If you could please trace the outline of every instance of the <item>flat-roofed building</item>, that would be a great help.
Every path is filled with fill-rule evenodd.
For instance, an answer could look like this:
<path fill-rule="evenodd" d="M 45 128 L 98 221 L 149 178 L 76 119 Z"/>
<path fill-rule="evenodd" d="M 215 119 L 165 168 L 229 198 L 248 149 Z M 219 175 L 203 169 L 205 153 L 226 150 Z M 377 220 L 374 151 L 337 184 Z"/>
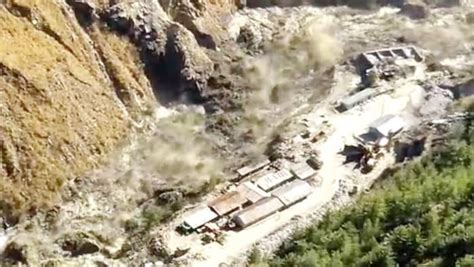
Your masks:
<path fill-rule="evenodd" d="M 273 197 L 262 199 L 262 200 L 250 206 L 239 212 L 233 217 L 233 221 L 241 228 L 245 228 L 277 212 L 283 208 L 284 204 L 277 198 Z"/>
<path fill-rule="evenodd" d="M 278 198 L 285 206 L 291 206 L 297 202 L 302 200 L 312 193 L 312 187 L 306 182 L 302 180 L 296 180 L 279 188 L 272 193 L 273 196 Z"/>
<path fill-rule="evenodd" d="M 405 128 L 406 124 L 404 120 L 399 116 L 393 115 L 388 115 L 381 117 L 372 123 L 369 128 L 369 131 L 374 134 L 378 137 L 385 137 L 389 138 L 395 135 L 400 132 Z"/>
<path fill-rule="evenodd" d="M 281 170 L 274 173 L 270 173 L 258 178 L 255 182 L 255 184 L 265 191 L 268 192 L 282 184 L 293 178 L 293 175 L 289 170 L 285 169 L 281 169 Z"/>
<path fill-rule="evenodd" d="M 270 160 L 266 159 L 265 160 L 249 165 L 243 167 L 237 170 L 239 177 L 244 177 L 257 171 L 263 168 L 271 163 Z"/>
<path fill-rule="evenodd" d="M 291 167 L 291 172 L 298 178 L 304 180 L 308 179 L 316 175 L 317 171 L 308 164 L 305 162 L 300 162 L 302 163 L 295 164 L 295 165 Z"/>
<path fill-rule="evenodd" d="M 189 215 L 184 218 L 183 227 L 188 230 L 195 230 L 199 228 L 207 223 L 212 221 L 218 217 L 219 216 L 208 207 L 200 207 L 191 212 Z"/>
<path fill-rule="evenodd" d="M 423 58 L 418 51 L 414 46 L 407 46 L 403 47 L 395 47 L 375 50 L 369 51 L 364 52 L 359 55 L 355 62 L 357 67 L 360 72 L 363 72 L 373 67 L 382 61 L 388 59 L 395 59 L 399 58 L 406 59 L 412 59 L 418 62 L 422 61 Z"/>
<path fill-rule="evenodd" d="M 266 192 L 261 189 L 256 185 L 249 181 L 246 181 L 238 186 L 236 190 L 237 191 L 246 198 L 249 202 L 254 203 L 255 203 L 264 198 L 270 196 L 270 194 Z"/>

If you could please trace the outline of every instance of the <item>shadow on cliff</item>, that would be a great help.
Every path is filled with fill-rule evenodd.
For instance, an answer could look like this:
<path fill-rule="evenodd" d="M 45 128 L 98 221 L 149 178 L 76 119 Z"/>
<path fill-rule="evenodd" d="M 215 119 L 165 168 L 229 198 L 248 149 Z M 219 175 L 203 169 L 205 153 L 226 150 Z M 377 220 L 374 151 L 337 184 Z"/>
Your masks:
<path fill-rule="evenodd" d="M 161 105 L 166 106 L 177 103 L 192 104 L 201 104 L 205 102 L 205 99 L 201 96 L 198 83 L 195 81 L 187 80 L 182 76 L 181 71 L 184 67 L 184 57 L 174 49 L 173 43 L 168 39 L 166 46 L 166 52 L 157 56 L 150 56 L 150 52 L 145 50 L 141 51 L 141 60 L 144 64 L 145 73 L 150 82 L 156 99 Z"/>

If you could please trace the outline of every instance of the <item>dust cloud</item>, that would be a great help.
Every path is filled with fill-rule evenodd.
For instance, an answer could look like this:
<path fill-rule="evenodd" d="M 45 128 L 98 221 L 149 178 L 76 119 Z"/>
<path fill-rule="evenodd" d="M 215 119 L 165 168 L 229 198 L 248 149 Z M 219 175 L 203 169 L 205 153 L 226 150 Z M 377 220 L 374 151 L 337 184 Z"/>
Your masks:
<path fill-rule="evenodd" d="M 413 43 L 423 48 L 428 50 L 439 60 L 441 60 L 452 57 L 467 51 L 469 49 L 468 44 L 474 40 L 474 32 L 470 28 L 457 25 L 416 25 L 416 27 L 410 27 L 403 30 L 402 34 L 406 41 L 410 43 Z"/>
<path fill-rule="evenodd" d="M 207 138 L 203 128 L 204 124 L 204 115 L 195 113 L 183 113 L 161 121 L 157 126 L 157 133 L 149 140 L 138 145 L 133 157 L 131 166 L 139 166 L 139 170 L 144 173 L 151 173 L 156 175 L 159 180 L 165 182 L 167 186 L 178 187 L 186 191 L 196 191 L 204 184 L 208 182 L 212 179 L 220 179 L 223 175 L 223 164 L 216 150 L 212 148 L 212 142 Z"/>
<path fill-rule="evenodd" d="M 63 197 L 64 201 L 55 212 L 43 215 L 28 226 L 28 235 L 17 237 L 15 243 L 29 247 L 32 243 L 37 251 L 33 251 L 29 257 L 30 262 L 38 262 L 39 254 L 55 256 L 61 250 L 58 246 L 58 240 L 79 235 L 78 239 L 83 239 L 80 235 L 91 236 L 105 244 L 120 245 L 126 235 L 125 223 L 134 218 L 141 218 L 142 209 L 150 205 L 157 205 L 154 198 L 157 191 L 166 190 L 178 190 L 184 193 L 200 193 L 204 186 L 211 181 L 223 177 L 223 162 L 204 132 L 204 117 L 203 113 L 183 111 L 174 113 L 167 117 L 151 123 L 149 131 L 155 134 L 151 136 L 139 133 L 112 157 L 106 166 L 96 170 L 67 184 Z M 46 221 L 50 228 L 43 228 Z"/>
<path fill-rule="evenodd" d="M 302 24 L 300 30 L 293 34 L 289 33 L 275 41 L 262 55 L 255 57 L 250 57 L 244 60 L 243 73 L 250 85 L 251 90 L 244 105 L 244 115 L 240 127 L 243 132 L 254 139 L 254 146 L 249 148 L 248 154 L 262 153 L 265 146 L 276 133 L 287 116 L 293 100 L 300 88 L 297 88 L 295 81 L 316 71 L 327 69 L 337 63 L 341 58 L 343 54 L 342 44 L 335 38 L 329 29 L 324 27 L 315 19 Z M 283 111 L 281 116 L 275 117 L 277 110 Z"/>

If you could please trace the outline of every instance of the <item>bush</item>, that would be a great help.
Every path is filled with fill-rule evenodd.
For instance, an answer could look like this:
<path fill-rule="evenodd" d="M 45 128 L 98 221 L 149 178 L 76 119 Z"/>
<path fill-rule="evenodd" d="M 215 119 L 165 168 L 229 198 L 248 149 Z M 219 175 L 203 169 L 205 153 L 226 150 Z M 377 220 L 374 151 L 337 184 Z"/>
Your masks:
<path fill-rule="evenodd" d="M 172 214 L 171 210 L 168 209 L 163 207 L 152 206 L 152 207 L 145 209 L 142 213 L 142 218 L 144 225 L 145 229 L 150 229 L 155 226 L 161 223 L 170 218 Z"/>

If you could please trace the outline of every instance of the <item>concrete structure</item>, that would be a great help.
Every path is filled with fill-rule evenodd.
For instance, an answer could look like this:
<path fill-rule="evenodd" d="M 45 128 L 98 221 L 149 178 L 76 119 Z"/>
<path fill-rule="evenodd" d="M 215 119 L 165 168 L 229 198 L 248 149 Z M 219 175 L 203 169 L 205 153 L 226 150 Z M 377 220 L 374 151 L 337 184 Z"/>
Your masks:
<path fill-rule="evenodd" d="M 338 109 L 342 110 L 340 111 L 345 111 L 350 109 L 360 104 L 365 101 L 369 100 L 370 98 L 375 97 L 378 93 L 378 91 L 372 88 L 368 88 L 368 89 L 363 90 L 345 98 L 340 101 Z"/>
<path fill-rule="evenodd" d="M 270 160 L 266 159 L 266 160 L 251 165 L 245 166 L 237 170 L 237 174 L 238 173 L 240 177 L 244 177 L 257 171 L 263 168 L 271 163 Z"/>
<path fill-rule="evenodd" d="M 281 210 L 284 206 L 282 202 L 278 198 L 272 197 L 263 199 L 258 202 L 239 212 L 233 217 L 233 221 L 241 228 L 245 228 Z"/>
<path fill-rule="evenodd" d="M 291 172 L 298 178 L 303 180 L 308 179 L 316 175 L 316 173 L 318 172 L 305 162 L 301 162 L 301 163 L 296 164 L 291 168 Z"/>
<path fill-rule="evenodd" d="M 288 207 L 297 202 L 302 200 L 312 193 L 312 188 L 307 182 L 300 180 L 296 180 L 292 182 L 279 188 L 272 193 L 273 196 L 278 198 L 284 205 Z"/>
<path fill-rule="evenodd" d="M 236 190 L 238 192 L 246 198 L 249 202 L 254 203 L 255 203 L 262 199 L 270 196 L 271 195 L 267 193 L 254 184 L 249 181 L 247 181 L 238 186 Z"/>
<path fill-rule="evenodd" d="M 215 212 L 220 216 L 221 216 L 225 215 L 242 207 L 244 204 L 248 202 L 247 198 L 239 192 L 237 191 L 233 191 L 225 194 L 210 202 L 208 206 Z"/>
<path fill-rule="evenodd" d="M 405 121 L 400 117 L 395 115 L 388 115 L 381 117 L 372 123 L 369 128 L 370 133 L 374 134 L 378 137 L 391 137 L 396 134 L 402 131 L 406 125 Z"/>
<path fill-rule="evenodd" d="M 408 59 L 413 59 L 418 62 L 421 62 L 423 59 L 415 47 L 411 46 L 407 46 L 405 47 L 397 47 L 367 51 L 359 55 L 356 61 L 356 66 L 361 74 L 365 74 L 367 70 L 372 68 L 381 62 L 390 59 L 395 59 L 399 58 Z"/>
<path fill-rule="evenodd" d="M 183 227 L 187 230 L 195 230 L 199 228 L 207 223 L 212 221 L 218 217 L 219 216 L 208 207 L 202 207 L 193 211 L 190 215 L 186 216 L 183 223 Z"/>
<path fill-rule="evenodd" d="M 293 174 L 288 170 L 287 169 L 283 169 L 275 173 L 270 173 L 263 176 L 259 178 L 255 181 L 255 184 L 265 191 L 268 192 L 282 184 L 287 181 L 293 178 Z"/>

